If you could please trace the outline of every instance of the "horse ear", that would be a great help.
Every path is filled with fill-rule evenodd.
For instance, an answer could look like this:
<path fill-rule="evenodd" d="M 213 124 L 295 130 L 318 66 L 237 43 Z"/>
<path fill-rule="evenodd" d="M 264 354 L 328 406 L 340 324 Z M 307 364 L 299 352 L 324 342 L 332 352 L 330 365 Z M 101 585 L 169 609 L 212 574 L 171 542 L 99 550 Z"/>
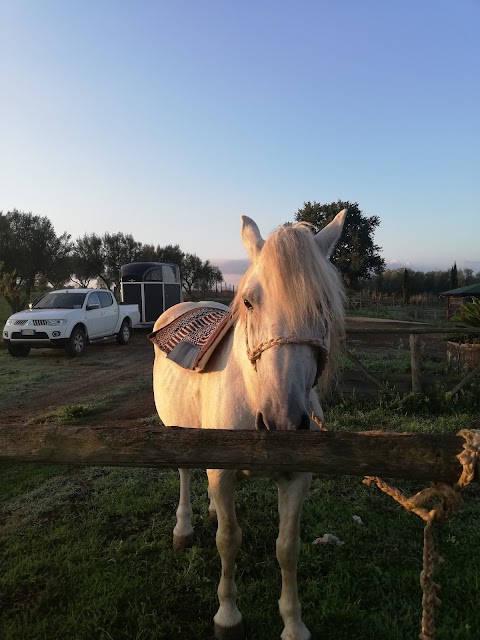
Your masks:
<path fill-rule="evenodd" d="M 339 241 L 343 228 L 346 215 L 348 210 L 346 209 L 341 210 L 332 221 L 315 235 L 315 240 L 318 246 L 324 255 L 329 258 L 333 250 Z"/>
<path fill-rule="evenodd" d="M 258 226 L 252 219 L 247 216 L 241 216 L 242 226 L 242 240 L 253 262 L 260 252 L 265 242 L 261 236 Z"/>

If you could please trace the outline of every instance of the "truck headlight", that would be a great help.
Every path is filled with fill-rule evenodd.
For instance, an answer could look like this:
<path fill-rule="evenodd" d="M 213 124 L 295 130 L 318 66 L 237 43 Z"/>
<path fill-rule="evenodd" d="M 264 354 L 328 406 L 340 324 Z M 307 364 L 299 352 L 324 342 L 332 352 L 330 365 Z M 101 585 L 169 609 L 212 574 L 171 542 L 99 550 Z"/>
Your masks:
<path fill-rule="evenodd" d="M 5 324 L 5 326 L 9 326 L 13 325 L 13 320 L 12 322 L 11 318 L 8 318 Z"/>
<path fill-rule="evenodd" d="M 67 323 L 67 320 L 63 319 L 51 319 L 47 321 L 48 325 L 55 326 L 59 325 L 63 325 Z"/>

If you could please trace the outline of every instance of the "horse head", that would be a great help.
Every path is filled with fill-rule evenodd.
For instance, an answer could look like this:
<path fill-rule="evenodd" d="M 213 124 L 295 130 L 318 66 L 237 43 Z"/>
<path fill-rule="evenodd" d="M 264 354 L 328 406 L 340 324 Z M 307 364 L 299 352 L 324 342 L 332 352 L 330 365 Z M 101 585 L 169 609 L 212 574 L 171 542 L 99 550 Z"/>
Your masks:
<path fill-rule="evenodd" d="M 327 365 L 329 352 L 338 342 L 343 332 L 343 318 L 344 296 L 340 277 L 329 258 L 340 237 L 347 211 L 343 210 L 329 224 L 315 235 L 311 225 L 304 223 L 279 228 L 264 241 L 255 222 L 246 216 L 242 216 L 242 240 L 251 258 L 252 264 L 242 280 L 234 305 L 244 329 L 247 355 L 256 372 L 257 401 L 256 416 L 256 429 L 279 429 L 288 430 L 309 429 L 311 422 L 310 392 Z"/>

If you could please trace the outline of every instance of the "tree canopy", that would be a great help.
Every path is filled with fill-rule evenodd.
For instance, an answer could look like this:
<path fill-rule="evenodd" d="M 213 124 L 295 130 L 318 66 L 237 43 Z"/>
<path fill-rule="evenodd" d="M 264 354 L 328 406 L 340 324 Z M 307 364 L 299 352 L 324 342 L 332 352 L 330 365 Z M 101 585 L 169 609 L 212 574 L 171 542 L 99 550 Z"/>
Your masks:
<path fill-rule="evenodd" d="M 166 246 L 143 244 L 135 240 L 132 235 L 119 232 L 100 235 L 94 233 L 86 234 L 73 242 L 70 235 L 65 232 L 58 237 L 49 218 L 15 210 L 4 214 L 0 211 L 0 291 L 14 312 L 20 310 L 29 301 L 31 292 L 36 286 L 60 288 L 71 282 L 84 287 L 95 279 L 106 287 L 119 286 L 121 266 L 130 262 L 145 261 L 174 263 L 180 265 L 183 289 L 190 294 L 197 290 L 210 290 L 224 279 L 221 271 L 208 260 L 204 261 L 194 254 L 185 254 L 178 244 Z"/>
<path fill-rule="evenodd" d="M 5 214 L 0 211 L 0 291 L 14 311 L 20 309 L 28 299 L 37 279 L 41 277 L 54 282 L 69 276 L 68 258 L 72 249 L 69 235 L 65 233 L 58 237 L 48 217 L 24 213 L 15 209 Z"/>
<path fill-rule="evenodd" d="M 305 202 L 302 208 L 295 213 L 295 222 L 303 221 L 311 223 L 318 231 L 331 221 L 344 208 L 348 209 L 342 236 L 332 255 L 332 261 L 337 267 L 341 273 L 347 286 L 354 288 L 359 286 L 360 281 L 382 273 L 385 269 L 385 262 L 380 253 L 380 247 L 374 243 L 374 233 L 380 222 L 380 218 L 374 215 L 369 217 L 362 212 L 357 203 L 339 200 L 328 204 L 323 204 L 315 202 Z"/>
<path fill-rule="evenodd" d="M 417 271 L 407 268 L 398 268 L 396 269 L 388 269 L 380 275 L 363 282 L 361 287 L 366 291 L 372 293 L 379 293 L 388 295 L 403 294 L 406 277 L 408 279 L 408 287 L 410 295 L 417 295 L 425 293 L 437 294 L 451 289 L 451 269 L 447 270 Z M 480 280 L 480 271 L 474 277 L 472 269 L 457 269 L 457 286 L 452 288 L 465 286 Z M 408 275 L 404 275 L 407 271 Z"/>

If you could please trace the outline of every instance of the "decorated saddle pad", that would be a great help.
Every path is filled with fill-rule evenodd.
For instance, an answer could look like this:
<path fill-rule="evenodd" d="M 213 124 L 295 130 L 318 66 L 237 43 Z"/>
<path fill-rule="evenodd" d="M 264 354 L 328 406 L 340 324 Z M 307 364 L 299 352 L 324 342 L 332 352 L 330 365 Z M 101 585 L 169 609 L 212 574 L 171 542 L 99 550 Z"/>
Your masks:
<path fill-rule="evenodd" d="M 201 306 L 188 311 L 179 316 L 165 326 L 148 335 L 149 339 L 163 351 L 167 354 L 167 358 L 175 362 L 184 368 L 199 372 L 203 370 L 212 354 L 227 332 L 233 326 L 234 320 L 230 311 L 218 308 Z"/>

